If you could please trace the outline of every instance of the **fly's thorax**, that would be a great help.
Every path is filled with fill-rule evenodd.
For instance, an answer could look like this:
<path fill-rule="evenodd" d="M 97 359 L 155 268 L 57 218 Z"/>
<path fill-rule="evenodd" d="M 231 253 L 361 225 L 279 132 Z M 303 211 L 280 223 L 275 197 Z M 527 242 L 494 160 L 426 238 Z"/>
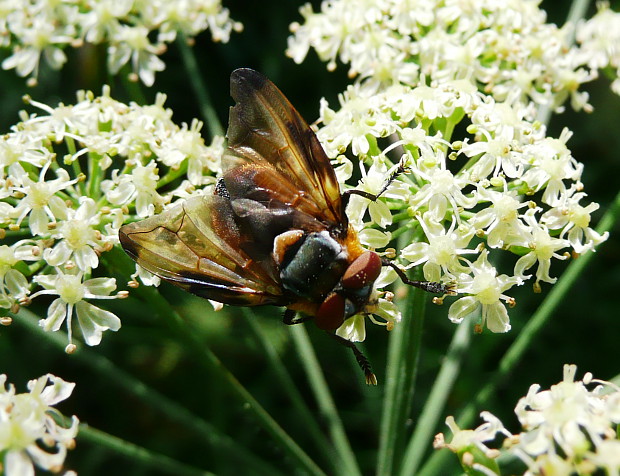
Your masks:
<path fill-rule="evenodd" d="M 346 249 L 326 231 L 306 233 L 296 230 L 292 230 L 279 235 L 274 241 L 274 258 L 279 267 L 282 286 L 288 291 L 300 297 L 320 301 L 337 286 L 348 265 L 348 257 Z"/>

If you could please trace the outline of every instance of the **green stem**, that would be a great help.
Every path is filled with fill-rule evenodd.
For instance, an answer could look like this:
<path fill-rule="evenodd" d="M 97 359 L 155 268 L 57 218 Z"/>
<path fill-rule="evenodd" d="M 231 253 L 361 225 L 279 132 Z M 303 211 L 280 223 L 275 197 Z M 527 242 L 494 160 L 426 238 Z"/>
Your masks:
<path fill-rule="evenodd" d="M 553 287 L 543 302 L 503 356 L 494 375 L 487 379 L 487 383 L 463 410 L 457 419 L 458 427 L 465 428 L 471 426 L 479 408 L 483 408 L 489 397 L 495 393 L 498 386 L 502 384 L 528 348 L 535 340 L 539 332 L 547 322 L 590 262 L 597 255 L 593 252 L 588 252 L 571 262 L 562 276 Z M 595 229 L 600 234 L 610 230 L 617 221 L 620 214 L 620 191 Z M 440 451 L 434 454 L 418 474 L 422 475 L 441 474 L 441 470 L 444 466 L 446 459 L 450 457 L 451 453 L 447 451 Z"/>
<path fill-rule="evenodd" d="M 290 401 L 295 411 L 299 426 L 304 428 L 304 432 L 308 434 L 313 441 L 320 454 L 325 457 L 326 462 L 331 463 L 336 469 L 334 448 L 328 444 L 323 431 L 318 424 L 317 418 L 312 414 L 301 393 L 298 389 L 274 348 L 267 334 L 248 308 L 241 308 L 242 313 L 262 348 L 265 356 L 278 381 L 277 386 L 282 394 L 286 396 Z"/>
<path fill-rule="evenodd" d="M 334 402 L 326 382 L 306 329 L 303 325 L 289 326 L 290 331 L 309 379 L 311 387 L 314 393 L 322 415 L 327 424 L 332 441 L 341 462 L 336 473 L 345 476 L 361 475 L 361 473 Z"/>
<path fill-rule="evenodd" d="M 65 139 L 65 143 L 70 156 L 74 156 L 77 151 L 74 138 L 66 134 Z M 78 159 L 72 161 L 71 166 L 75 177 L 78 177 L 82 172 L 80 164 Z M 81 196 L 85 195 L 86 191 L 86 186 L 84 182 L 78 182 L 77 187 L 78 191 Z"/>
<path fill-rule="evenodd" d="M 186 174 L 188 169 L 188 159 L 182 161 L 180 167 L 168 170 L 165 175 L 158 180 L 157 185 L 157 190 L 164 186 L 173 181 Z"/>
<path fill-rule="evenodd" d="M 575 40 L 575 26 L 581 19 L 585 18 L 588 8 L 592 0 L 573 0 L 567 18 L 566 22 L 572 24 L 573 26 L 569 40 L 572 44 Z"/>
<path fill-rule="evenodd" d="M 89 174 L 88 174 L 86 187 L 88 192 L 88 196 L 92 198 L 96 201 L 102 196 L 101 183 L 104 173 L 101 169 L 100 164 L 101 157 L 90 152 L 87 157 Z"/>
<path fill-rule="evenodd" d="M 411 405 L 413 397 L 421 346 L 421 339 L 424 321 L 427 294 L 417 289 L 409 289 L 404 309 L 402 321 L 395 327 L 390 337 L 386 375 L 386 386 L 379 440 L 379 450 L 377 464 L 377 476 L 390 476 L 396 472 L 395 461 L 400 461 L 407 430 L 407 421 L 410 415 Z M 418 268 L 415 279 L 420 277 Z"/>
<path fill-rule="evenodd" d="M 103 376 L 102 380 L 120 388 L 161 413 L 172 421 L 176 422 L 193 432 L 216 450 L 238 459 L 262 474 L 269 475 L 274 474 L 277 470 L 249 452 L 228 436 L 224 435 L 215 427 L 155 390 L 149 387 L 117 366 L 105 357 L 91 349 L 83 347 L 69 358 L 80 362 L 99 374 Z M 14 317 L 14 323 L 23 325 L 30 331 L 45 339 L 63 353 L 67 343 L 67 335 L 61 332 L 46 332 L 38 324 L 39 317 L 27 309 L 23 308 Z"/>
<path fill-rule="evenodd" d="M 156 289 L 146 286 L 138 288 L 154 308 L 159 310 L 160 314 L 173 331 L 186 343 L 199 358 L 198 360 L 208 371 L 212 373 L 243 403 L 245 408 L 256 418 L 258 422 L 274 439 L 298 466 L 309 474 L 318 475 L 324 475 L 323 471 L 315 463 L 283 429 L 236 378 L 222 363 L 217 357 L 205 344 L 181 316 Z"/>
<path fill-rule="evenodd" d="M 460 370 L 460 365 L 464 355 L 470 344 L 473 320 L 465 319 L 457 328 L 439 373 L 416 425 L 414 433 L 407 446 L 401 469 L 401 476 L 405 476 L 415 474 L 435 432 L 447 399 L 452 389 Z"/>
<path fill-rule="evenodd" d="M 193 50 L 189 45 L 185 36 L 179 33 L 176 43 L 181 55 L 191 85 L 198 100 L 202 116 L 206 123 L 211 138 L 218 135 L 224 135 L 224 130 L 219 120 L 212 103 L 208 90 L 203 79 Z"/>
<path fill-rule="evenodd" d="M 84 424 L 79 425 L 78 441 L 87 441 L 100 447 L 106 448 L 115 453 L 126 456 L 133 463 L 140 464 L 144 467 L 148 467 L 158 472 L 166 472 L 173 475 L 184 476 L 212 476 L 214 473 L 186 465 L 162 454 L 152 452 L 144 448 L 101 431 Z"/>

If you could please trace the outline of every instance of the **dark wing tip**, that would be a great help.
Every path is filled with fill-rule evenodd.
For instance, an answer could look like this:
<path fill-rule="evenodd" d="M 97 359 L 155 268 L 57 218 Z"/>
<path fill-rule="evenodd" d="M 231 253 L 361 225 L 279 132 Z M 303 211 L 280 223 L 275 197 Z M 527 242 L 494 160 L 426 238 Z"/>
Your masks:
<path fill-rule="evenodd" d="M 230 88 L 233 98 L 237 99 L 237 92 L 242 83 L 248 83 L 253 89 L 260 90 L 265 83 L 269 82 L 268 78 L 262 74 L 250 68 L 238 68 L 231 73 L 230 80 Z"/>
<path fill-rule="evenodd" d="M 129 236 L 130 232 L 128 229 L 128 225 L 122 226 L 119 231 L 119 240 L 122 247 L 125 251 L 134 261 L 137 260 L 139 252 L 138 248 L 135 242 Z"/>

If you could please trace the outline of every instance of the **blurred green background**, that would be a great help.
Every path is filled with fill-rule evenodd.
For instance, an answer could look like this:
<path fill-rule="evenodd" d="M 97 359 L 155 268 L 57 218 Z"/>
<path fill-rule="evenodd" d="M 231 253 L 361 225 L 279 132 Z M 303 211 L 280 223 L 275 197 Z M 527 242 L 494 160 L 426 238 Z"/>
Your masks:
<path fill-rule="evenodd" d="M 49 372 L 78 384 L 71 397 L 59 409 L 103 431 L 191 465 L 221 474 L 254 474 L 230 453 L 212 450 L 186 428 L 173 423 L 73 357 L 69 356 L 18 322 L 0 330 L 0 369 L 22 393 L 28 380 Z M 597 255 L 505 384 L 500 387 L 485 409 L 499 416 L 507 426 L 517 429 L 513 409 L 519 397 L 525 395 L 530 384 L 539 383 L 544 388 L 561 380 L 563 363 L 577 363 L 579 377 L 589 370 L 598 378 L 611 379 L 618 373 L 620 251 L 617 224 L 609 240 L 599 248 Z M 196 364 L 196 356 L 174 338 L 159 315 L 135 297 L 110 303 L 110 309 L 123 319 L 120 332 L 106 334 L 101 345 L 94 349 L 121 368 L 216 426 L 242 446 L 248 447 L 289 474 L 296 474 L 278 446 L 258 427 L 241 403 L 232 398 L 218 379 Z M 228 77 L 236 67 L 250 67 L 264 72 L 284 92 L 309 123 L 316 119 L 321 96 L 333 104 L 347 83 L 345 66 L 330 74 L 313 52 L 301 66 L 284 56 L 289 23 L 300 20 L 297 1 L 249 2 L 238 0 L 224 2 L 233 19 L 244 23 L 242 34 L 232 34 L 229 44 L 213 44 L 207 32 L 196 39 L 195 49 L 204 79 L 225 128 L 230 104 Z M 190 317 L 194 331 L 311 457 L 322 460 L 266 365 L 264 354 L 240 309 L 229 307 L 215 314 L 210 304 L 163 284 L 159 292 Z M 349 351 L 309 324 L 307 326 L 355 451 L 366 474 L 374 473 L 388 337 L 383 328 L 369 325 L 364 350 L 372 362 L 380 384 L 375 388 L 366 387 Z M 609 91 L 609 80 L 602 78 L 587 85 L 595 111 L 592 115 L 568 111 L 551 119 L 549 135 L 557 137 L 565 126 L 575 132 L 568 145 L 575 157 L 586 165 L 582 180 L 590 200 L 602 204 L 595 217 L 600 218 L 620 187 L 620 132 L 620 98 Z M 122 81 L 106 77 L 104 48 L 84 48 L 68 52 L 69 61 L 59 73 L 43 67 L 37 87 L 31 89 L 12 71 L 0 71 L 1 130 L 7 131 L 17 120 L 23 94 L 50 105 L 75 102 L 75 90 L 88 88 L 98 94 L 103 84 L 112 81 L 112 97 L 125 101 L 132 100 Z M 458 413 L 497 368 L 497 363 L 551 288 L 543 283 L 543 294 L 533 294 L 529 285 L 513 290 L 518 306 L 510 311 L 512 331 L 502 336 L 486 333 L 474 336 L 470 351 L 463 357 L 462 370 L 445 415 Z M 429 304 L 417 388 L 408 425 L 412 426 L 433 382 L 455 328 L 447 319 L 447 308 Z M 200 116 L 177 50 L 173 45 L 163 57 L 167 70 L 156 75 L 155 87 L 142 89 L 146 102 L 152 102 L 158 90 L 166 93 L 177 124 Z M 66 466 L 82 475 L 171 474 L 143 466 L 80 439 L 76 449 L 69 454 Z M 317 408 L 279 308 L 266 308 L 250 311 L 281 356 L 312 409 Z M 552 22 L 561 24 L 567 13 L 568 1 L 542 2 Z M 118 276 L 119 289 L 126 289 L 127 276 Z M 120 266 L 131 266 L 129 259 L 119 253 Z M 561 266 L 555 265 L 551 275 L 560 276 Z M 458 474 L 457 466 L 445 470 L 447 474 Z M 448 431 L 442 422 L 437 431 Z"/>

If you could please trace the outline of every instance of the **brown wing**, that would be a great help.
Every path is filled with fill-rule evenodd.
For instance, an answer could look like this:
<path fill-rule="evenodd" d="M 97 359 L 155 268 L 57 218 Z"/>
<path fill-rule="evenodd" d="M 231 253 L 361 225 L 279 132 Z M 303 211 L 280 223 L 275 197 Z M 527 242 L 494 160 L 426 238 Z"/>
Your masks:
<path fill-rule="evenodd" d="M 278 280 L 273 260 L 255 262 L 240 248 L 239 243 L 244 240 L 233 219 L 233 214 L 229 201 L 219 196 L 200 196 L 191 198 L 159 215 L 121 227 L 119 237 L 124 250 L 142 267 L 163 279 L 202 297 L 229 304 L 252 306 L 266 304 L 284 305 L 288 304 Z"/>
<path fill-rule="evenodd" d="M 323 222 L 330 222 L 346 229 L 348 222 L 343 208 L 339 186 L 332 166 L 314 133 L 295 109 L 274 84 L 261 74 L 251 69 L 236 69 L 231 75 L 230 85 L 232 97 L 236 100 L 236 105 L 230 109 L 228 133 L 228 147 L 223 162 L 224 172 L 229 175 L 238 167 L 249 164 L 255 164 L 276 169 L 292 186 L 304 200 L 298 200 L 293 206 Z M 313 204 L 308 207 L 304 202 Z"/>

